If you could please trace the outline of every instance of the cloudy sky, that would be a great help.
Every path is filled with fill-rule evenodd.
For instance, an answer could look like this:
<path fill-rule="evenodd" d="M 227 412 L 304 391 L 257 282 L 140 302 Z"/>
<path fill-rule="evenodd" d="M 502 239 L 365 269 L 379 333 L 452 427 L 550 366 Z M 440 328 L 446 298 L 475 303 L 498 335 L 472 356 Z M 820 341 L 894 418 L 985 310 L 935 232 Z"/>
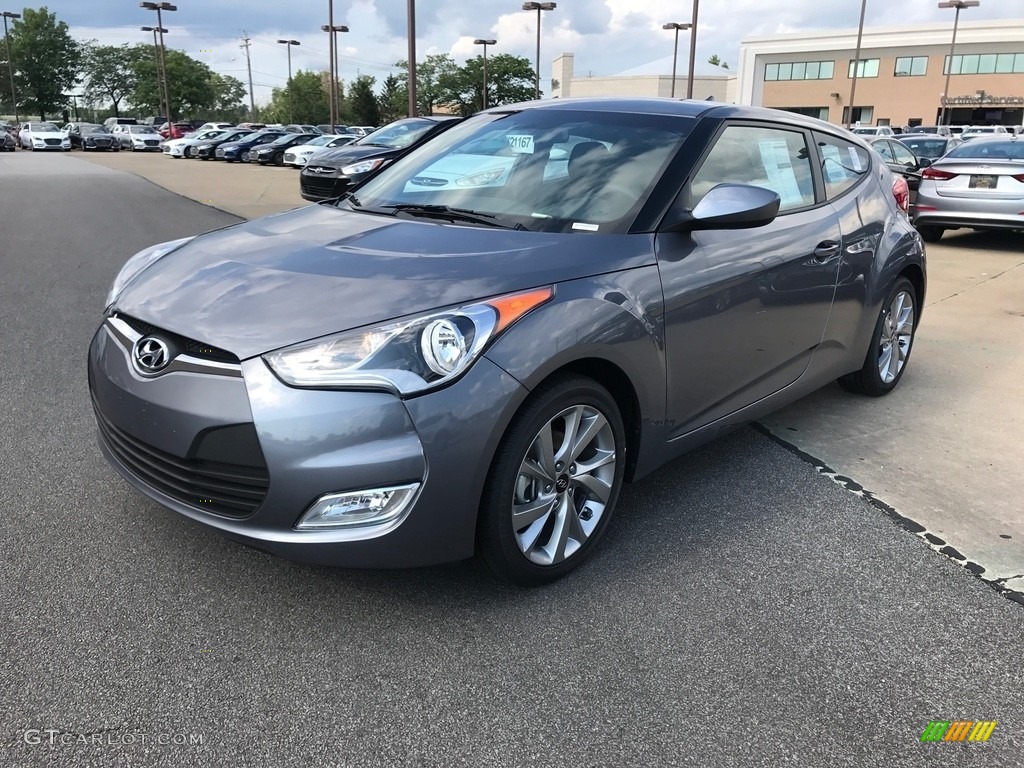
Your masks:
<path fill-rule="evenodd" d="M 287 78 L 287 55 L 277 38 L 298 39 L 302 45 L 293 49 L 293 69 L 327 70 L 328 40 L 319 27 L 327 22 L 328 0 L 173 0 L 179 11 L 164 15 L 165 43 L 206 62 L 213 70 L 247 80 L 244 51 L 239 48 L 243 31 L 252 39 L 251 56 L 257 103 L 267 102 L 272 86 L 282 86 Z M 553 57 L 561 52 L 575 52 L 576 75 L 613 75 L 671 54 L 673 34 L 660 28 L 664 22 L 689 22 L 692 0 L 558 0 L 557 10 L 543 13 L 541 66 L 542 84 L 549 82 Z M 860 9 L 858 0 L 705 0 L 700 6 L 697 58 L 702 62 L 714 53 L 735 67 L 740 41 L 747 36 L 825 28 L 856 28 Z M 488 51 L 535 58 L 536 13 L 521 11 L 522 0 L 417 0 L 417 59 L 432 53 L 448 53 L 460 61 L 479 52 L 472 44 L 473 38 L 496 38 L 499 43 Z M 342 36 L 341 62 L 342 78 L 349 81 L 359 74 L 374 75 L 380 81 L 394 70 L 393 62 L 406 57 L 406 0 L 334 0 L 335 23 L 349 25 L 351 32 Z M 141 9 L 135 0 L 49 0 L 48 7 L 70 25 L 74 37 L 110 44 L 151 41 L 150 34 L 139 31 L 139 25 L 155 25 L 155 13 Z M 936 0 L 867 0 L 866 27 L 945 21 L 952 25 L 953 11 L 938 9 Z M 962 11 L 961 20 L 1024 19 L 1024 0 L 981 0 L 981 7 Z M 684 39 L 680 41 L 681 61 L 687 57 Z"/>

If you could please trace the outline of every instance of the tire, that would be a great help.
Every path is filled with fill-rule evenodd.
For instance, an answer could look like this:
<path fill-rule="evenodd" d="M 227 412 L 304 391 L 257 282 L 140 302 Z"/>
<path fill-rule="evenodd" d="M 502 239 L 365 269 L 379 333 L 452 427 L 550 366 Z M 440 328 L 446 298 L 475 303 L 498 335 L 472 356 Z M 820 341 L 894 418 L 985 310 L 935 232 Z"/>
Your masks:
<path fill-rule="evenodd" d="M 922 225 L 916 227 L 923 240 L 930 243 L 939 241 L 943 236 L 945 229 L 941 227 L 930 225 Z"/>
<path fill-rule="evenodd" d="M 899 277 L 883 303 L 871 337 L 871 341 L 862 369 L 842 377 L 838 381 L 843 388 L 851 392 L 877 397 L 887 394 L 896 388 L 906 369 L 913 346 L 918 314 L 917 294 L 910 281 L 904 277 Z M 898 350 L 900 356 L 893 360 L 893 353 Z M 889 322 L 892 317 L 896 318 L 895 322 Z M 895 344 L 890 340 L 896 338 Z"/>
<path fill-rule="evenodd" d="M 279 166 L 277 167 L 283 166 L 284 162 L 283 153 L 278 153 L 274 155 L 273 160 L 274 165 Z"/>
<path fill-rule="evenodd" d="M 556 379 L 538 388 L 517 412 L 499 445 L 487 477 L 478 524 L 478 556 L 497 578 L 524 586 L 539 586 L 564 576 L 585 561 L 611 520 L 623 480 L 625 465 L 625 431 L 618 406 L 608 391 L 590 378 L 574 375 Z M 515 506 L 521 506 L 524 519 L 518 526 L 513 520 Z M 573 447 L 569 433 L 584 441 Z"/>

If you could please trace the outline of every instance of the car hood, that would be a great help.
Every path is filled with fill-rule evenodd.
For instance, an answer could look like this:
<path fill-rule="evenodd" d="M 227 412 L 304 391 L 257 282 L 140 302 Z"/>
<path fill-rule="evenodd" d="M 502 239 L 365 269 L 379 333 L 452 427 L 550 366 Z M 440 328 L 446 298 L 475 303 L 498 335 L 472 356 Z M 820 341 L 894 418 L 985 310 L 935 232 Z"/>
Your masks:
<path fill-rule="evenodd" d="M 367 146 L 363 145 L 355 146 L 351 145 L 339 148 L 329 148 L 322 153 L 318 155 L 318 163 L 341 167 L 366 158 L 385 157 L 402 152 L 403 150 L 377 146 Z"/>
<path fill-rule="evenodd" d="M 476 227 L 350 212 L 326 205 L 314 205 L 232 226 L 198 237 L 154 263 L 131 282 L 115 302 L 118 311 L 176 333 L 225 349 L 243 359 L 316 337 L 509 292 L 654 263 L 651 236 L 544 233 Z"/>
<path fill-rule="evenodd" d="M 65 139 L 69 137 L 62 132 L 42 131 L 31 131 L 25 132 L 33 138 L 44 139 L 50 138 Z"/>

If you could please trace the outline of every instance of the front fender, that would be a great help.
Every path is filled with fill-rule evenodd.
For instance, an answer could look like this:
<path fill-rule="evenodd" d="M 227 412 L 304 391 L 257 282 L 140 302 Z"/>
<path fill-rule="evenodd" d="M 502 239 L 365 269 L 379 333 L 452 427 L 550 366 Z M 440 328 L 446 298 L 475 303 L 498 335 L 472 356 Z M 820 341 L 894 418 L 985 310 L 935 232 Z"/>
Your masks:
<path fill-rule="evenodd" d="M 639 419 L 635 426 L 640 432 L 635 475 L 641 475 L 658 464 L 657 447 L 663 443 L 666 406 L 666 373 L 663 316 L 663 296 L 657 266 L 651 266 L 557 284 L 554 300 L 527 315 L 502 335 L 486 353 L 487 357 L 531 391 L 558 371 L 583 363 L 613 366 L 624 375 L 635 395 Z M 623 413 L 632 409 L 622 404 Z"/>

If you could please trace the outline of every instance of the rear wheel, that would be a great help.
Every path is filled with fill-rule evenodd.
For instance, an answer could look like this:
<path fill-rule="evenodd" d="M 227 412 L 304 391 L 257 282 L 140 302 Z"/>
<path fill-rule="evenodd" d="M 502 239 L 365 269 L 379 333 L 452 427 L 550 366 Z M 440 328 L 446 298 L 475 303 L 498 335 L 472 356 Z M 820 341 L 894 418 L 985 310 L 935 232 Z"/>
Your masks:
<path fill-rule="evenodd" d="M 921 225 L 916 228 L 925 242 L 938 242 L 943 236 L 945 229 L 941 227 L 930 225 Z"/>
<path fill-rule="evenodd" d="M 274 155 L 273 161 L 276 166 L 283 166 L 284 162 L 283 152 L 279 152 Z"/>
<path fill-rule="evenodd" d="M 514 418 L 497 451 L 485 486 L 478 530 L 479 557 L 501 579 L 532 587 L 560 578 L 584 562 L 609 523 L 623 482 L 625 462 L 625 433 L 618 406 L 607 390 L 591 379 L 580 376 L 568 376 L 539 387 Z"/>
<path fill-rule="evenodd" d="M 839 379 L 839 384 L 849 391 L 872 396 L 886 395 L 897 386 L 905 370 L 912 348 L 916 328 L 917 310 L 916 291 L 908 279 L 901 277 L 896 282 L 883 305 L 873 333 L 871 343 L 862 369 Z"/>

